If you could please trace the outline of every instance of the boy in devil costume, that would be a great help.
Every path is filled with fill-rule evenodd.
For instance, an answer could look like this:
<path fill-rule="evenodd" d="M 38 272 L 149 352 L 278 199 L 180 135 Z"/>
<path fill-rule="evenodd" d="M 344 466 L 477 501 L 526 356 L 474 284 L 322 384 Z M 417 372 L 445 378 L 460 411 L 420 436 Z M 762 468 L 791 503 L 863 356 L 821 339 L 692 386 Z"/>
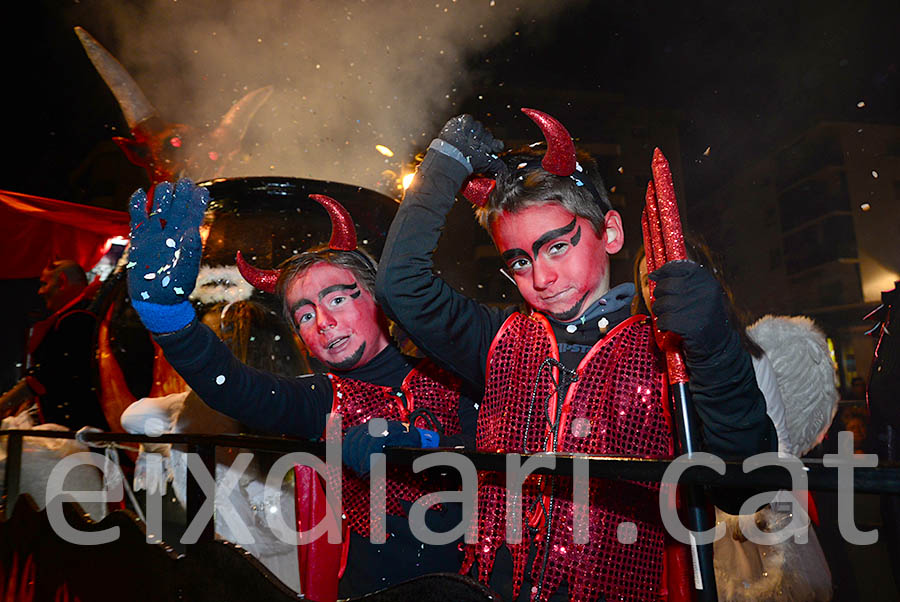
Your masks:
<path fill-rule="evenodd" d="M 238 361 L 213 332 L 198 320 L 187 297 L 197 276 L 201 251 L 199 227 L 209 194 L 186 179 L 174 185 L 163 183 L 156 185 L 152 210 L 148 215 L 146 193 L 139 189 L 130 200 L 131 240 L 128 281 L 133 305 L 171 363 L 190 386 L 209 406 L 255 429 L 315 439 L 323 436 L 328 412 L 342 414 L 344 462 L 355 471 L 343 470 L 343 507 L 351 533 L 347 569 L 340 583 L 340 596 L 358 596 L 424 573 L 455 571 L 460 564 L 457 545 L 424 546 L 413 537 L 405 516 L 410 504 L 428 491 L 446 489 L 446 483 L 429 481 L 402 469 L 388 471 L 386 502 L 388 539 L 382 546 L 369 542 L 368 466 L 370 454 L 392 445 L 424 447 L 471 445 L 476 415 L 473 402 L 459 393 L 459 380 L 430 363 L 404 356 L 390 340 L 387 321 L 373 298 L 376 263 L 357 247 L 354 225 L 345 209 L 332 198 L 311 194 L 332 216 L 332 238 L 327 246 L 302 253 L 286 261 L 279 270 L 259 270 L 238 258 L 238 265 L 247 280 L 261 290 L 282 295 L 284 313 L 312 354 L 333 371 L 291 379 L 252 369 Z M 426 522 L 435 531 L 445 531 L 459 524 L 460 510 L 450 503 L 427 511 Z M 387 418 L 387 436 L 376 438 L 368 436 L 369 419 Z"/>
<path fill-rule="evenodd" d="M 549 145 L 545 154 L 526 149 L 498 156 L 504 145 L 468 114 L 451 119 L 431 144 L 388 233 L 375 290 L 382 307 L 426 354 L 485 393 L 479 411 L 476 439 L 478 449 L 520 453 L 546 451 L 646 457 L 669 457 L 674 451 L 664 382 L 665 368 L 647 317 L 629 315 L 634 288 L 630 283 L 609 288 L 609 256 L 623 248 L 621 216 L 611 208 L 601 179 L 587 157 L 577 156 L 570 135 L 555 119 L 537 111 L 523 109 L 542 129 Z M 659 517 L 657 488 L 643 484 L 591 481 L 588 544 L 575 545 L 571 479 L 528 479 L 522 488 L 522 543 L 506 543 L 506 491 L 502 474 L 482 473 L 479 480 L 478 543 L 468 547 L 463 571 L 473 570 L 508 599 L 651 600 L 659 598 L 663 569 L 664 531 Z M 744 456 L 775 449 L 775 434 L 738 334 L 726 320 L 721 289 L 713 276 L 694 262 L 671 262 L 654 273 L 657 326 L 682 336 L 693 398 L 701 422 L 705 449 L 721 456 Z M 472 173 L 493 175 L 468 181 L 464 195 L 477 204 L 480 222 L 487 228 L 529 309 L 485 307 L 457 292 L 432 272 L 432 254 L 456 195 Z M 636 539 L 619 529 L 637 527 Z"/>

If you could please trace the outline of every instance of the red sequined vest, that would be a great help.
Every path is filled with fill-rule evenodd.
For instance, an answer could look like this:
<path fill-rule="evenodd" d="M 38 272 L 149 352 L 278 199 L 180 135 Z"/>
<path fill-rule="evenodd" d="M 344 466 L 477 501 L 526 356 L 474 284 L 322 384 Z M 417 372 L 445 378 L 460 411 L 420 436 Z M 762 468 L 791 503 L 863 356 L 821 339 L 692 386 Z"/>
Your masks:
<path fill-rule="evenodd" d="M 407 423 L 411 413 L 419 409 L 427 409 L 438 419 L 445 435 L 457 435 L 461 430 L 457 411 L 459 402 L 459 379 L 427 360 L 423 360 L 405 377 L 400 390 L 329 374 L 333 390 L 332 412 L 342 415 L 342 436 L 350 428 L 378 417 Z M 400 516 L 405 514 L 398 500 L 413 502 L 426 493 L 445 489 L 442 483 L 432 483 L 424 473 L 413 473 L 410 467 L 388 466 L 386 477 L 386 513 Z M 345 466 L 342 471 L 342 501 L 347 526 L 367 538 L 370 532 L 369 479 L 360 477 Z M 412 426 L 434 430 L 433 426 L 422 416 L 417 416 Z M 334 473 L 328 480 L 338 477 Z"/>
<path fill-rule="evenodd" d="M 494 339 L 488 355 L 485 395 L 480 407 L 476 439 L 479 450 L 522 453 L 554 450 L 549 420 L 557 416 L 557 404 L 563 404 L 559 415 L 555 451 L 638 457 L 671 457 L 674 449 L 666 398 L 664 363 L 656 347 L 650 325 L 643 316 L 635 316 L 618 325 L 593 346 L 577 368 L 578 380 L 570 385 L 563 401 L 558 400 L 554 383 L 559 379 L 558 369 L 542 365 L 547 358 L 559 359 L 558 348 L 551 326 L 543 316 L 516 313 L 506 321 Z M 522 487 L 522 543 L 506 544 L 506 476 L 494 472 L 479 473 L 478 512 L 478 544 L 467 546 L 464 573 L 478 560 L 479 579 L 488 584 L 498 547 L 505 544 L 513 557 L 514 595 L 518 595 L 523 579 L 530 541 L 536 542 L 538 553 L 532 569 L 532 599 L 546 600 L 566 580 L 571 601 L 594 600 L 602 594 L 608 599 L 653 600 L 659 597 L 663 569 L 664 535 L 658 508 L 658 484 L 591 480 L 589 493 L 588 544 L 574 544 L 572 477 L 554 477 L 552 497 L 549 478 L 529 477 Z M 544 564 L 545 545 L 550 547 Z M 536 584 L 543 583 L 538 596 Z"/>

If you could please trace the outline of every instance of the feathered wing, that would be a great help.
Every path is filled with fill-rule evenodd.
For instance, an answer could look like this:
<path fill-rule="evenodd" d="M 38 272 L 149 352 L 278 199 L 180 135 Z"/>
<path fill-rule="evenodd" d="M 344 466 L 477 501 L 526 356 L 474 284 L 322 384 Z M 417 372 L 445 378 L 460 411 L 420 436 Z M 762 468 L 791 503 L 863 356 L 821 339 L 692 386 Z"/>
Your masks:
<path fill-rule="evenodd" d="M 787 451 L 799 457 L 805 454 L 821 441 L 835 416 L 839 395 L 835 382 L 835 371 L 824 334 L 812 320 L 804 316 L 780 316 L 766 315 L 748 328 L 748 333 L 753 340 L 762 347 L 773 366 L 781 395 L 785 406 L 785 421 L 790 440 L 790 447 Z"/>

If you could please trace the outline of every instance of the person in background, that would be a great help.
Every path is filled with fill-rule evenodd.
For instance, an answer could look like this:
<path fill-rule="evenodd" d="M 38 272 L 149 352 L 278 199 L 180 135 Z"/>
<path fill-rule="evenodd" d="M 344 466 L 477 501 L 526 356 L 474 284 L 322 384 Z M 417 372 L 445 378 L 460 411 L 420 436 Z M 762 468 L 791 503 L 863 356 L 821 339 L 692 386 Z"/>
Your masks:
<path fill-rule="evenodd" d="M 31 402 L 35 402 L 36 422 L 57 424 L 73 430 L 88 426 L 108 430 L 108 424 L 101 407 L 94 379 L 94 339 L 97 317 L 90 310 L 92 287 L 88 286 L 86 275 L 81 266 L 73 260 L 64 259 L 51 262 L 42 272 L 38 294 L 43 298 L 49 317 L 33 325 L 27 347 L 28 355 L 26 376 L 0 399 L 0 411 L 4 416 L 16 414 Z"/>

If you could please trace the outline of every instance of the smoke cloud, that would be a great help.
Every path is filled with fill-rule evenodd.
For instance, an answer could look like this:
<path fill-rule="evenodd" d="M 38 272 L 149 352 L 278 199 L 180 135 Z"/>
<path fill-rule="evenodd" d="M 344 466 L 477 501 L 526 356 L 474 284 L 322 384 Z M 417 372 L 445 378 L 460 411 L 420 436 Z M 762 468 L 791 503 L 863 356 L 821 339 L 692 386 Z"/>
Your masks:
<path fill-rule="evenodd" d="M 426 146 L 446 119 L 459 112 L 456 105 L 470 92 L 489 94 L 492 81 L 482 55 L 512 35 L 541 36 L 565 24 L 558 17 L 575 2 L 480 0 L 381 1 L 215 0 L 157 0 L 134 4 L 113 0 L 90 4 L 90 18 L 83 23 L 129 70 L 165 119 L 200 126 L 214 126 L 231 104 L 258 87 L 272 84 L 276 90 L 254 119 L 244 143 L 243 156 L 232 164 L 227 176 L 287 176 L 334 180 L 384 190 L 383 181 L 400 175 L 402 166 Z M 392 149 L 394 157 L 385 157 L 375 149 L 376 143 Z M 109 44 L 102 34 L 109 31 L 118 44 Z M 91 30 L 93 21 L 101 21 L 96 32 Z"/>

